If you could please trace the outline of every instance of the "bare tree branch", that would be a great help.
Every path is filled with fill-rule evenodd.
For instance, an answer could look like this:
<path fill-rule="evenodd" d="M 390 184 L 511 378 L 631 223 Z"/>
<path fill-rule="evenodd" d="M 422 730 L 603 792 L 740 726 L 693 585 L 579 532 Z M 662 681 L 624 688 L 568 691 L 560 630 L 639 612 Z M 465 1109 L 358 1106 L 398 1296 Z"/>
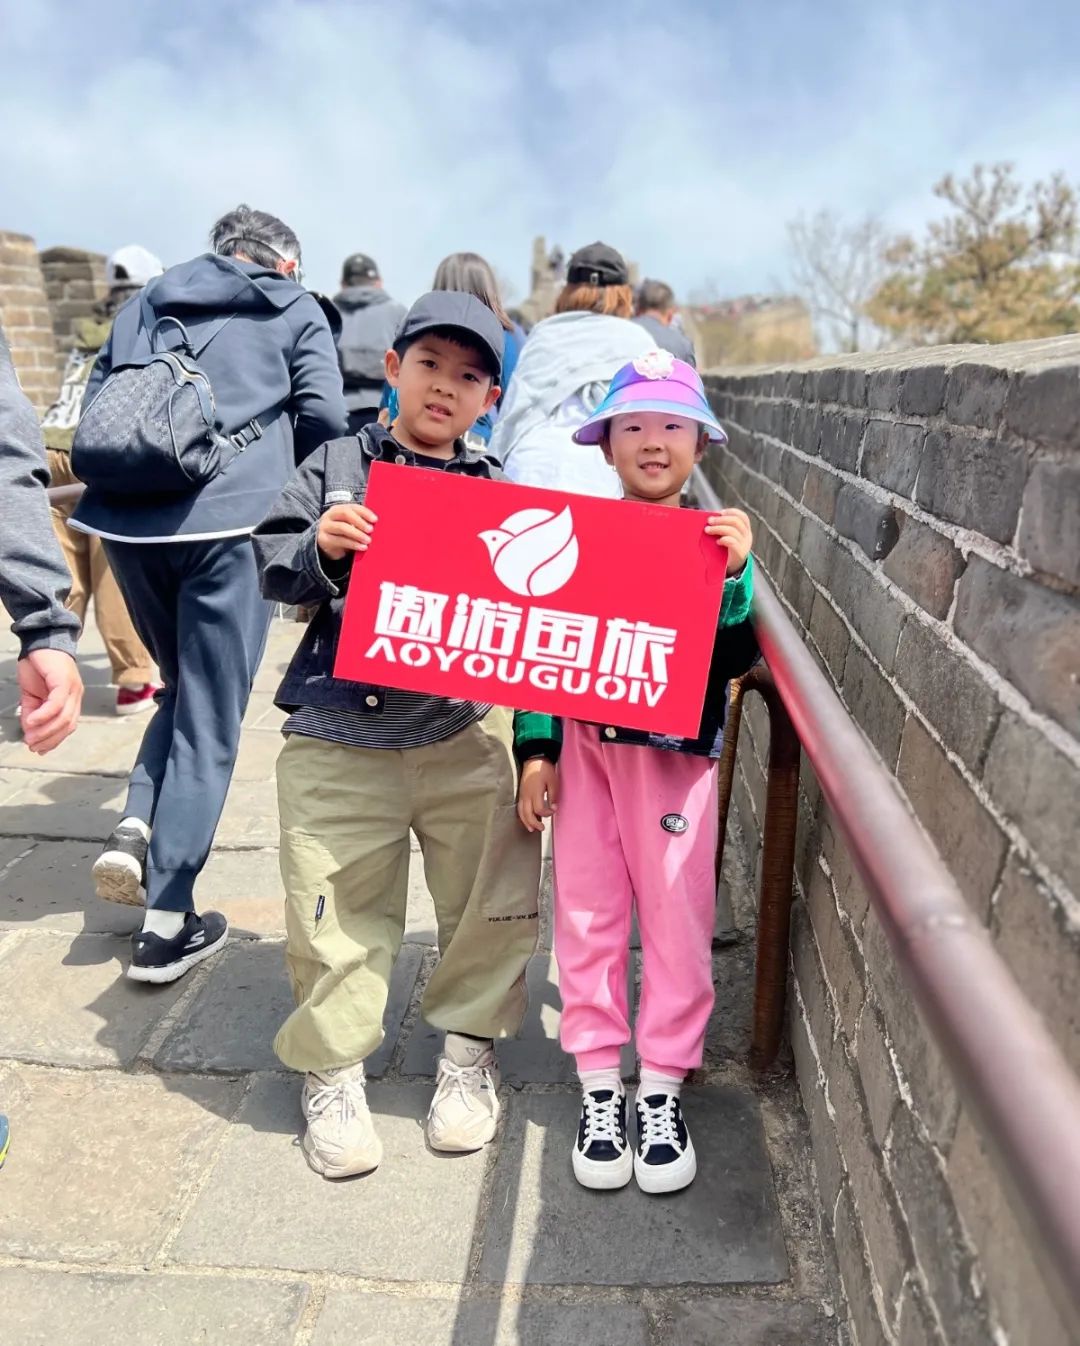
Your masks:
<path fill-rule="evenodd" d="M 886 271 L 884 256 L 886 237 L 880 222 L 870 215 L 852 224 L 845 224 L 831 212 L 823 210 L 811 217 L 800 216 L 787 225 L 792 258 L 791 269 L 795 287 L 806 302 L 819 328 L 824 327 L 827 338 L 842 351 L 859 350 L 872 335 L 872 325 L 867 315 L 867 305 L 879 287 Z"/>

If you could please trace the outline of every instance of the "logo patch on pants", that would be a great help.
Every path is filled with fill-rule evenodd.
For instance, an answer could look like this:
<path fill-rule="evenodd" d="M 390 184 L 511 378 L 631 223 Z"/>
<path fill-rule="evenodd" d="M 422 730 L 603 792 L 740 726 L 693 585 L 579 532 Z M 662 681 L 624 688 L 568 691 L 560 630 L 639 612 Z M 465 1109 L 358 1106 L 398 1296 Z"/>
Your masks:
<path fill-rule="evenodd" d="M 673 834 L 681 834 L 686 832 L 690 827 L 689 821 L 685 816 L 675 813 L 670 813 L 664 815 L 661 819 L 661 825 L 664 830 Z"/>

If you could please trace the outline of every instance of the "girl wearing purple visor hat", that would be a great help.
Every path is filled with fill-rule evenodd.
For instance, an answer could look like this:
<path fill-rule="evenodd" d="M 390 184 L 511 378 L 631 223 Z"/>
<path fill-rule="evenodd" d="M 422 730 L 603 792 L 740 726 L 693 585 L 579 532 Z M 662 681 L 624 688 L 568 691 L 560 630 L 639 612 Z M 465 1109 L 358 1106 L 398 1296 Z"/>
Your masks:
<path fill-rule="evenodd" d="M 703 518 L 705 532 L 728 550 L 727 575 L 699 731 L 690 739 L 565 720 L 561 727 L 561 750 L 527 758 L 521 773 L 518 810 L 525 827 L 542 831 L 544 818 L 555 814 L 555 945 L 562 999 L 561 1043 L 575 1057 L 583 1092 L 582 1113 L 572 1154 L 574 1174 L 583 1186 L 599 1189 L 621 1188 L 634 1176 L 643 1192 L 677 1191 L 692 1182 L 698 1164 L 679 1100 L 683 1078 L 702 1063 L 706 1029 L 714 1001 L 711 946 L 716 891 L 714 869 L 717 834 L 717 761 L 722 749 L 728 681 L 746 671 L 757 654 L 749 618 L 752 578 L 750 522 L 743 511 L 728 509 Z M 602 403 L 572 436 L 577 443 L 598 445 L 619 479 L 625 500 L 679 508 L 682 489 L 708 444 L 726 441 L 695 370 L 665 351 L 653 351 L 618 370 Z M 642 1063 L 636 1100 L 637 1150 L 628 1143 L 626 1093 L 620 1071 L 621 1048 L 631 1037 L 626 986 L 632 911 L 636 909 L 642 944 L 642 993 L 634 1032 Z M 649 565 L 664 565 L 663 557 L 648 557 Z"/>

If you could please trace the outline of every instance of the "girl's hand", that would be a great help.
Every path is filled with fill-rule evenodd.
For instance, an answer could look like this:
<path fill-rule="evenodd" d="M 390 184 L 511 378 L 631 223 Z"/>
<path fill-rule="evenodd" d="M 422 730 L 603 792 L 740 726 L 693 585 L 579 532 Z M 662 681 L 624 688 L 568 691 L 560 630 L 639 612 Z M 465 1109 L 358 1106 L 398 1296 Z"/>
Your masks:
<path fill-rule="evenodd" d="M 719 546 L 726 547 L 728 552 L 726 572 L 729 577 L 742 569 L 752 548 L 752 531 L 750 521 L 745 512 L 737 509 L 724 509 L 720 513 L 709 517 L 705 530 L 706 534 L 715 538 Z"/>
<path fill-rule="evenodd" d="M 350 552 L 361 552 L 367 549 L 371 539 L 372 529 L 378 517 L 366 506 L 350 503 L 333 505 L 322 514 L 317 528 L 317 544 L 320 551 L 332 561 L 341 561 Z"/>
<path fill-rule="evenodd" d="M 551 817 L 557 810 L 558 784 L 557 767 L 544 758 L 533 758 L 524 764 L 519 782 L 517 808 L 519 819 L 528 831 L 544 832 L 544 819 Z"/>

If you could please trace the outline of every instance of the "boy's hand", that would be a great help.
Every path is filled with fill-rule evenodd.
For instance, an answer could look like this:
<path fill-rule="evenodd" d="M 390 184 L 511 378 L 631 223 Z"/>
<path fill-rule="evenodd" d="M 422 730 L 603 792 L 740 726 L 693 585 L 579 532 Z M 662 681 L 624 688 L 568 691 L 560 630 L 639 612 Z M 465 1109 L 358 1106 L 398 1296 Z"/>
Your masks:
<path fill-rule="evenodd" d="M 366 506 L 350 503 L 333 505 L 322 514 L 317 528 L 317 546 L 325 556 L 334 561 L 341 561 L 348 553 L 365 551 L 369 546 L 373 527 L 378 517 Z"/>
<path fill-rule="evenodd" d="M 517 811 L 520 820 L 527 830 L 542 832 L 545 826 L 542 819 L 550 817 L 557 811 L 558 783 L 557 767 L 544 758 L 534 758 L 526 762 L 522 768 L 518 791 Z"/>
<path fill-rule="evenodd" d="M 752 531 L 749 518 L 743 511 L 736 509 L 724 509 L 720 513 L 709 517 L 705 530 L 706 534 L 715 538 L 718 545 L 726 547 L 728 551 L 726 574 L 730 576 L 740 571 L 745 564 L 752 547 Z"/>

